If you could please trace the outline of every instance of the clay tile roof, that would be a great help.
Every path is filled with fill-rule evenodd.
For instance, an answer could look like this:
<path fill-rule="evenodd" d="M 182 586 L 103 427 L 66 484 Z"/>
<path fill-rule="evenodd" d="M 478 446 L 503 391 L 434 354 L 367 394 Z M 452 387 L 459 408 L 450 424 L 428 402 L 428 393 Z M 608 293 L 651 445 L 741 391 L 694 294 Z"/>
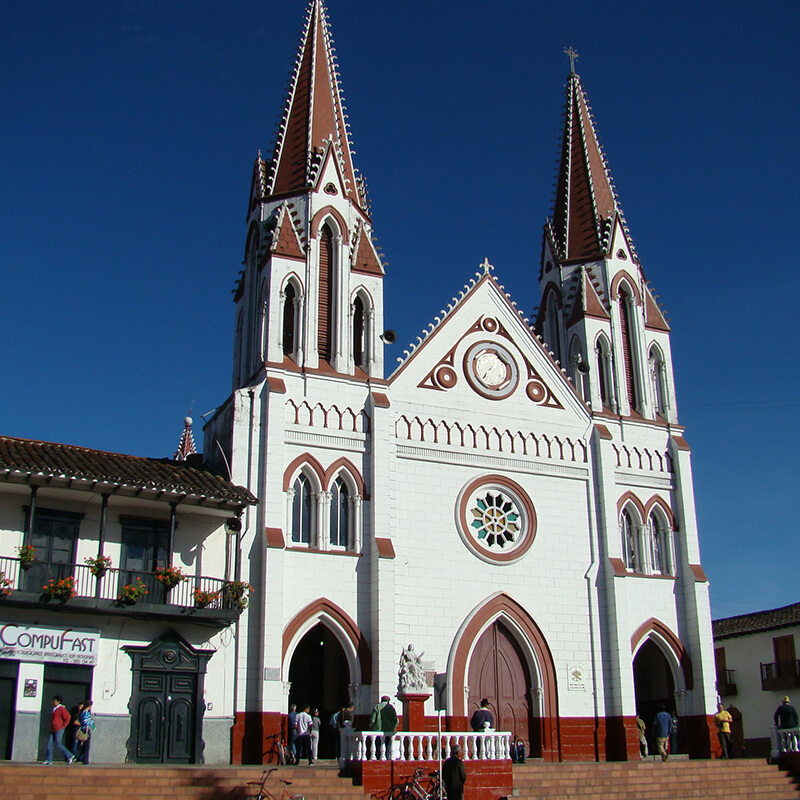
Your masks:
<path fill-rule="evenodd" d="M 0 481 L 34 483 L 46 483 L 51 486 L 73 486 L 88 483 L 87 490 L 127 494 L 155 493 L 181 497 L 184 501 L 197 505 L 215 505 L 221 507 L 242 506 L 258 502 L 247 489 L 238 486 L 205 468 L 167 459 L 155 459 L 112 453 L 76 446 L 7 437 L 0 437 Z"/>
<path fill-rule="evenodd" d="M 784 606 L 784 607 L 716 620 L 712 622 L 713 635 L 715 639 L 725 638 L 775 629 L 800 624 L 800 603 Z"/>

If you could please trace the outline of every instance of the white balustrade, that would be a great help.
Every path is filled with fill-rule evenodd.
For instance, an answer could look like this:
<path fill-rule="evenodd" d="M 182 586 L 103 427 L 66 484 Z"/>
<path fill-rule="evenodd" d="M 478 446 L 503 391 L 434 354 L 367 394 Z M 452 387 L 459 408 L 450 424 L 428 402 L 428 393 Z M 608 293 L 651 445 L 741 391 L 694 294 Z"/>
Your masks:
<path fill-rule="evenodd" d="M 444 732 L 440 735 L 432 732 L 397 732 L 391 738 L 391 754 L 386 753 L 384 733 L 364 731 L 342 740 L 342 756 L 351 760 L 368 761 L 396 760 L 401 761 L 429 761 L 438 759 L 440 746 L 442 759 L 448 758 L 454 745 L 459 745 L 462 750 L 462 757 L 465 761 L 474 760 L 509 760 L 511 733 L 491 731 L 478 733 L 468 732 Z"/>
<path fill-rule="evenodd" d="M 800 752 L 800 728 L 786 729 L 773 729 L 771 731 L 773 741 L 776 745 L 775 749 L 778 754 L 786 752 Z"/>

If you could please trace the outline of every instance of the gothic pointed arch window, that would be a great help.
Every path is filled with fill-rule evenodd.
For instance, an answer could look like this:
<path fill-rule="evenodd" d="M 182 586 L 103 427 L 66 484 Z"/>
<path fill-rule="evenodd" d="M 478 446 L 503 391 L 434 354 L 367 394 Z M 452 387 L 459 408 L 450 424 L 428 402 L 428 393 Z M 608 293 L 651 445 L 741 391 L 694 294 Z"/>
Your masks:
<path fill-rule="evenodd" d="M 640 537 L 641 525 L 637 514 L 632 510 L 630 506 L 626 506 L 623 510 L 620 517 L 620 530 L 623 558 L 627 570 L 633 572 L 642 572 L 642 551 Z"/>
<path fill-rule="evenodd" d="M 555 290 L 551 290 L 548 294 L 545 303 L 544 332 L 545 342 L 553 352 L 556 359 L 561 361 L 561 351 L 559 329 L 559 301 Z"/>
<path fill-rule="evenodd" d="M 319 291 L 318 314 L 318 348 L 319 358 L 326 361 L 330 361 L 332 357 L 334 328 L 334 298 L 335 242 L 334 233 L 330 225 L 327 221 L 322 227 L 319 239 Z"/>
<path fill-rule="evenodd" d="M 650 570 L 653 574 L 662 575 L 674 575 L 672 531 L 664 513 L 660 509 L 654 508 L 649 517 L 650 553 Z"/>
<path fill-rule="evenodd" d="M 357 292 L 352 304 L 352 353 L 354 365 L 368 372 L 371 346 L 369 322 L 372 308 L 369 298 L 363 290 Z"/>
<path fill-rule="evenodd" d="M 347 485 L 341 477 L 337 477 L 331 488 L 329 531 L 329 543 L 332 548 L 347 548 L 349 544 L 351 523 L 350 522 L 350 493 Z"/>
<path fill-rule="evenodd" d="M 634 331 L 634 324 L 635 316 L 632 292 L 624 283 L 619 289 L 620 332 L 622 343 L 622 355 L 624 374 L 624 386 L 631 411 L 639 406 L 637 392 L 635 366 L 636 355 Z"/>
<path fill-rule="evenodd" d="M 285 356 L 292 356 L 296 351 L 297 328 L 296 311 L 297 290 L 293 281 L 289 281 L 285 287 L 282 294 L 283 298 L 282 319 L 282 351 Z"/>
<path fill-rule="evenodd" d="M 583 348 L 580 340 L 576 335 L 572 339 L 570 347 L 569 368 L 570 375 L 573 380 L 573 384 L 578 394 L 584 401 L 588 400 L 587 365 L 583 356 Z"/>
<path fill-rule="evenodd" d="M 312 536 L 315 520 L 315 510 L 313 500 L 313 488 L 307 474 L 300 473 L 292 485 L 291 530 L 291 543 L 310 546 L 312 542 Z"/>
<path fill-rule="evenodd" d="M 613 372 L 613 365 L 610 345 L 608 340 L 605 336 L 601 334 L 596 341 L 595 350 L 597 361 L 597 370 L 600 396 L 603 407 L 616 410 L 616 406 L 614 393 Z"/>
<path fill-rule="evenodd" d="M 668 410 L 666 364 L 662 353 L 659 347 L 654 343 L 650 349 L 648 359 L 648 366 L 653 396 L 653 404 L 655 413 L 660 416 L 665 417 Z"/>

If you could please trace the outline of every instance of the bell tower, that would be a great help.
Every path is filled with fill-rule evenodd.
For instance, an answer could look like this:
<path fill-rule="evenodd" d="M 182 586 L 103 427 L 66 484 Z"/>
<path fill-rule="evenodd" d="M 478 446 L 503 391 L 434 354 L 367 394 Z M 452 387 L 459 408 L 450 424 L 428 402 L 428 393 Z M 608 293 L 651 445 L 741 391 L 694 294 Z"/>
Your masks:
<path fill-rule="evenodd" d="M 243 268 L 234 295 L 236 306 L 233 389 L 258 381 L 264 366 L 366 377 L 382 377 L 383 269 L 374 241 L 365 180 L 355 168 L 339 78 L 323 0 L 310 1 L 272 156 L 268 161 L 259 154 L 254 165 L 248 212 L 248 227 Z"/>
<path fill-rule="evenodd" d="M 594 412 L 677 422 L 677 418 L 668 325 L 646 279 L 626 225 L 603 150 L 599 143 L 594 120 L 581 79 L 573 68 L 577 54 L 570 48 L 571 71 L 567 81 L 563 131 L 553 213 L 544 228 L 544 247 L 540 274 L 541 302 L 537 325 L 546 343 L 565 368 L 582 398 Z"/>

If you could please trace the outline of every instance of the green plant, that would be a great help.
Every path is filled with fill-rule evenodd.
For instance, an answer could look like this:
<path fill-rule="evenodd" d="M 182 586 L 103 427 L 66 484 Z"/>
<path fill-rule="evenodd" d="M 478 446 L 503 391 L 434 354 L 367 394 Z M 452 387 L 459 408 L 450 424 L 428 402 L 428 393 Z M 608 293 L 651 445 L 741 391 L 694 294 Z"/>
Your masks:
<path fill-rule="evenodd" d="M 89 557 L 85 559 L 85 563 L 88 565 L 91 572 L 94 576 L 98 578 L 102 577 L 105 573 L 112 565 L 112 560 L 109 556 L 101 555 L 94 557 Z"/>
<path fill-rule="evenodd" d="M 251 585 L 245 581 L 235 580 L 224 585 L 222 592 L 223 600 L 226 606 L 238 608 L 241 610 L 245 609 L 249 604 L 249 594 L 254 591 Z"/>
<path fill-rule="evenodd" d="M 19 560 L 23 566 L 32 564 L 32 563 L 36 558 L 36 549 L 30 544 L 18 547 Z"/>
<path fill-rule="evenodd" d="M 160 567 L 155 570 L 155 577 L 161 582 L 165 589 L 170 590 L 183 581 L 187 579 L 187 577 L 180 568 L 171 565 L 167 567 Z"/>
<path fill-rule="evenodd" d="M 73 576 L 59 579 L 51 579 L 48 583 L 44 585 L 42 594 L 46 600 L 54 599 L 64 602 L 74 597 L 76 593 Z"/>
<path fill-rule="evenodd" d="M 211 604 L 219 599 L 220 595 L 220 591 L 210 592 L 204 591 L 198 588 L 194 590 L 193 595 L 195 602 L 198 607 L 203 608 Z"/>
<path fill-rule="evenodd" d="M 12 593 L 12 588 L 13 583 L 11 579 L 6 578 L 4 572 L 0 571 L 0 598 L 9 597 Z"/>
<path fill-rule="evenodd" d="M 144 595 L 148 594 L 148 590 L 141 578 L 137 578 L 135 582 L 123 586 L 117 599 L 121 602 L 130 605 L 137 603 Z"/>

